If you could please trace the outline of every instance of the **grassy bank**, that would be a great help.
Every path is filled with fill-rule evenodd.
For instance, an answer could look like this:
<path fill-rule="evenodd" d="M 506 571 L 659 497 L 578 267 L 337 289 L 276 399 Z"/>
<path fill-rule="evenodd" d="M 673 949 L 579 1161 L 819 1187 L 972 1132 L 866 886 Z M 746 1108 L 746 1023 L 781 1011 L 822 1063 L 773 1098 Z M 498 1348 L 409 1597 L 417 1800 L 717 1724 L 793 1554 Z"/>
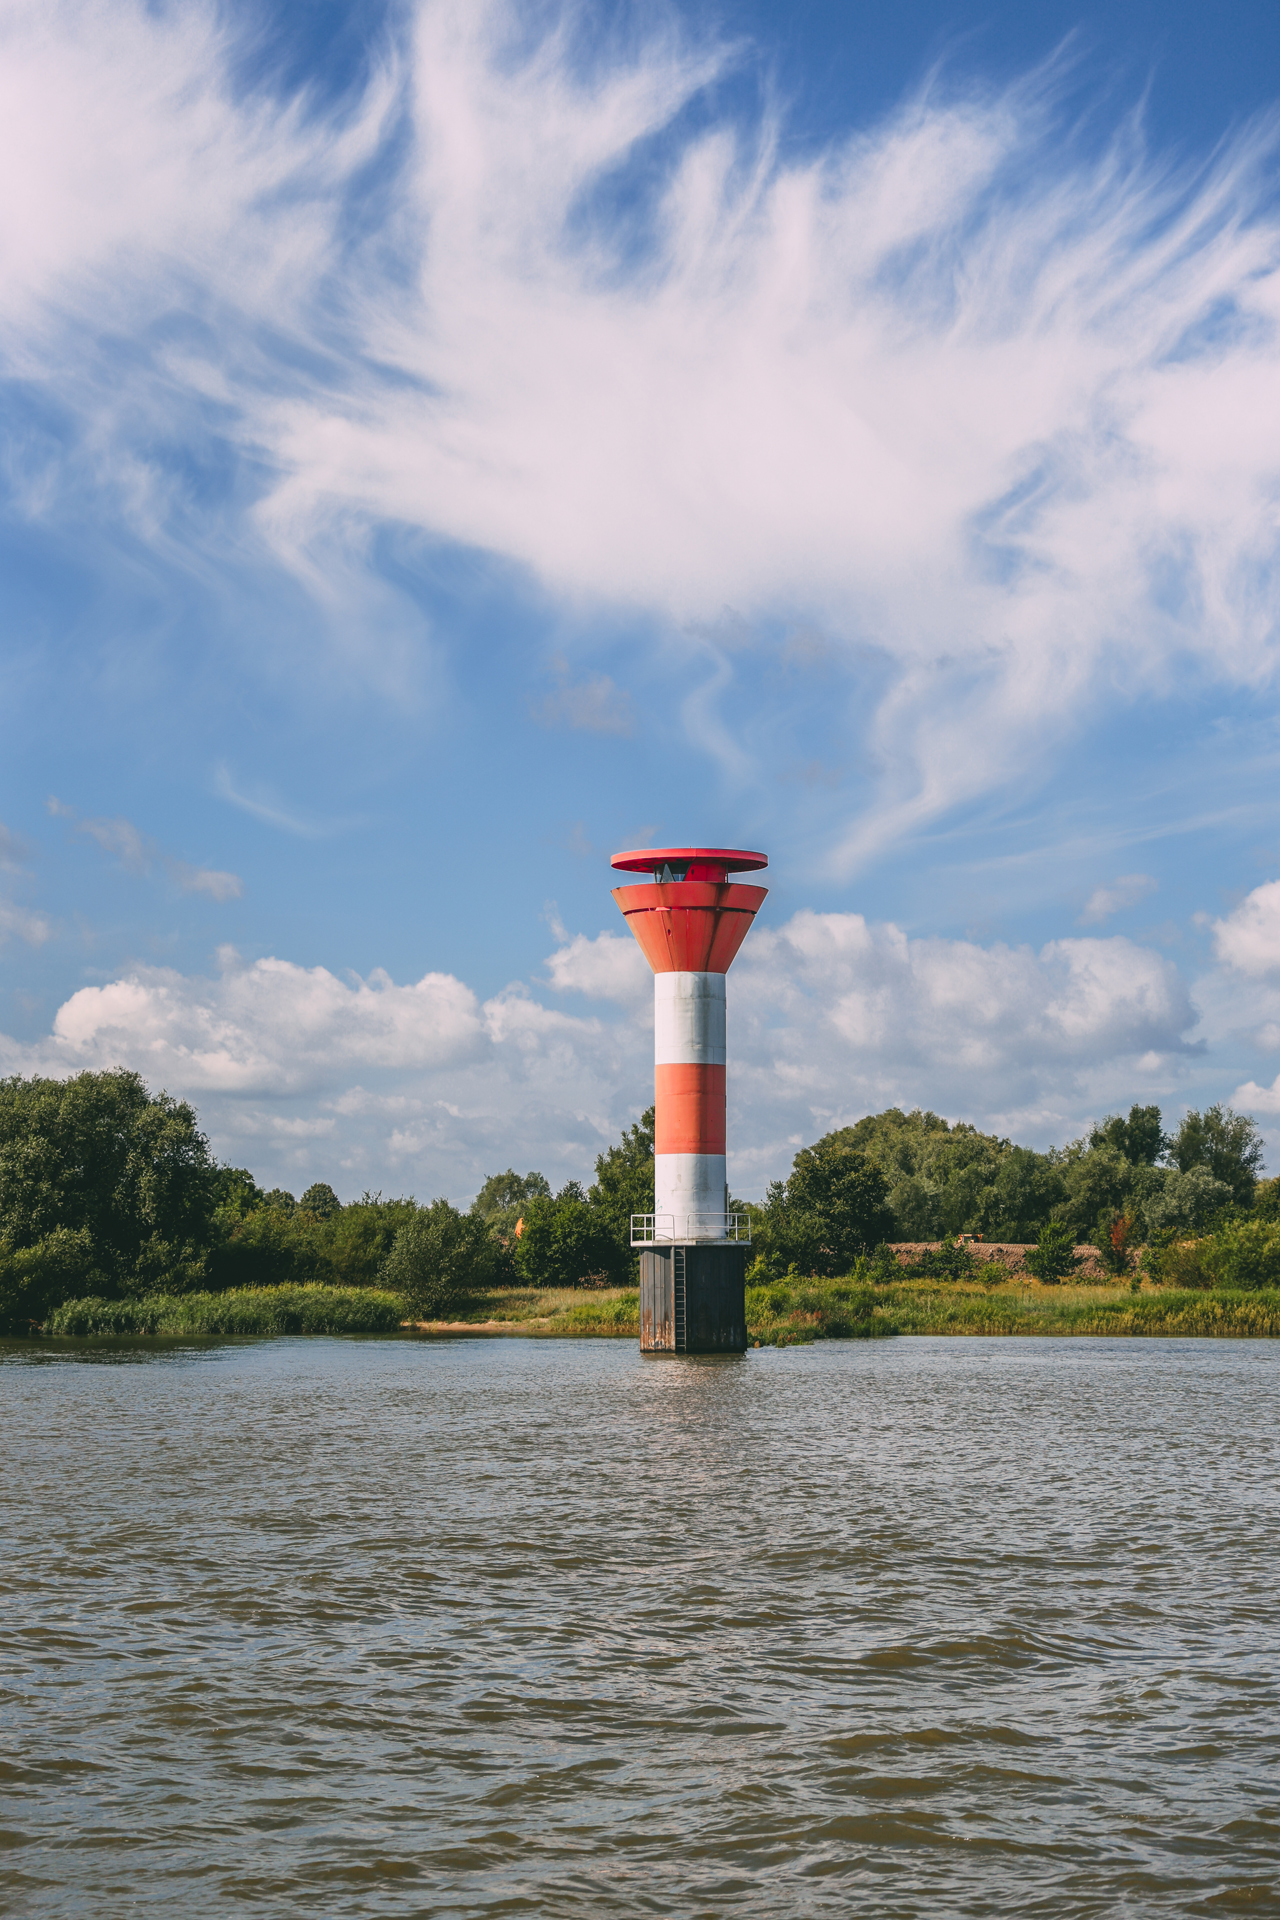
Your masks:
<path fill-rule="evenodd" d="M 328 1287 L 319 1285 L 289 1285 L 211 1293 L 156 1295 L 136 1300 L 116 1301 L 90 1297 L 70 1302 L 55 1311 L 45 1329 L 49 1334 L 74 1337 L 143 1335 L 314 1334 L 380 1333 L 396 1330 L 404 1314 L 398 1295 L 373 1289 Z"/>
<path fill-rule="evenodd" d="M 1013 1335 L 1280 1336 L 1280 1291 L 1253 1292 L 1147 1289 L 1135 1294 L 1125 1285 L 1047 1287 L 1014 1285 L 987 1288 L 922 1283 L 858 1290 L 847 1283 L 813 1281 L 748 1290 L 749 1337 L 764 1344 L 790 1344 L 818 1338 L 902 1334 Z"/>
<path fill-rule="evenodd" d="M 783 1281 L 747 1290 L 748 1335 L 758 1345 L 795 1345 L 827 1338 L 871 1338 L 905 1334 L 1004 1335 L 1132 1335 L 1222 1337 L 1280 1336 L 1280 1290 L 1250 1292 L 1150 1289 L 1134 1294 L 1126 1286 L 996 1287 L 919 1282 L 876 1289 L 848 1281 Z M 213 1294 L 157 1295 L 129 1302 L 89 1298 L 68 1303 L 53 1314 L 44 1332 L 65 1337 L 184 1336 L 391 1333 L 405 1322 L 405 1305 L 398 1295 L 376 1289 L 284 1285 Z M 448 1321 L 424 1323 L 427 1331 L 483 1331 L 546 1335 L 639 1337 L 638 1295 L 634 1288 L 596 1291 L 500 1289 L 476 1298 Z"/>

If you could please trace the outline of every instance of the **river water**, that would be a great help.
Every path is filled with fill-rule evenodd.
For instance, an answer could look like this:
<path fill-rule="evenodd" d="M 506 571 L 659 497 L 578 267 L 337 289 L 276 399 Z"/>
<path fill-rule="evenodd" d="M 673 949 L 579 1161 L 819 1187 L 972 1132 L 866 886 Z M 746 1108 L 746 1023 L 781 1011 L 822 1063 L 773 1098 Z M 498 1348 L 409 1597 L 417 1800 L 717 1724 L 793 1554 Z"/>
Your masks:
<path fill-rule="evenodd" d="M 1280 1914 L 1280 1461 L 1280 1342 L 915 1338 L 756 1351 L 737 1359 L 642 1359 L 631 1342 L 467 1338 L 455 1341 L 298 1339 L 199 1345 L 0 1347 L 2 1664 L 0 1911 L 16 1915 L 765 1916 Z"/>

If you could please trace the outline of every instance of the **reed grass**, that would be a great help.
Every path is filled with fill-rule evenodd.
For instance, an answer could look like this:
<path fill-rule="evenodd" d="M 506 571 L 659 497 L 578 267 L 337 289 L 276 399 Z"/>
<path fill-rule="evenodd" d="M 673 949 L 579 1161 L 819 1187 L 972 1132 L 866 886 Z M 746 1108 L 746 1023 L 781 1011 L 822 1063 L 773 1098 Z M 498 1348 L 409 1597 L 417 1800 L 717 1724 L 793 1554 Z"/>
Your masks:
<path fill-rule="evenodd" d="M 398 1295 L 369 1288 L 339 1288 L 320 1285 L 283 1285 L 210 1294 L 158 1295 L 123 1301 L 89 1297 L 66 1303 L 52 1314 L 44 1332 L 65 1337 L 184 1336 L 386 1333 L 398 1329 L 405 1309 Z"/>

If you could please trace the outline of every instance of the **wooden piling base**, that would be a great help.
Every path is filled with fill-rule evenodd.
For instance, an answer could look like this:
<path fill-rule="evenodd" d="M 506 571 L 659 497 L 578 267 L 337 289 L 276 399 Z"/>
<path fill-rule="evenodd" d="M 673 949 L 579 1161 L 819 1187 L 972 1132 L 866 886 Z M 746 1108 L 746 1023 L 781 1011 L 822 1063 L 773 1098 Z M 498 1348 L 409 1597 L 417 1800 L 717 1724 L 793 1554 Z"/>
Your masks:
<path fill-rule="evenodd" d="M 749 1248 L 733 1242 L 686 1242 L 647 1247 L 640 1250 L 641 1352 L 701 1353 L 746 1351 L 745 1274 Z"/>

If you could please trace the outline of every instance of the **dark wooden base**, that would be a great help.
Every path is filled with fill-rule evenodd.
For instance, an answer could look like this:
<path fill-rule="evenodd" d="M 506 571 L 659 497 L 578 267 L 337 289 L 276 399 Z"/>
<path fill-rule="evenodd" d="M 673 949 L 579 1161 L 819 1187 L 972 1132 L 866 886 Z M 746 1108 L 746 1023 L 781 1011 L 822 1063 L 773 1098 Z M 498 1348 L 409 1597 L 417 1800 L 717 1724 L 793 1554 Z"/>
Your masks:
<path fill-rule="evenodd" d="M 744 1352 L 747 1346 L 745 1315 L 745 1273 L 749 1249 L 740 1243 L 694 1243 L 690 1241 L 640 1249 L 640 1290 L 641 1352 L 691 1353 Z"/>

